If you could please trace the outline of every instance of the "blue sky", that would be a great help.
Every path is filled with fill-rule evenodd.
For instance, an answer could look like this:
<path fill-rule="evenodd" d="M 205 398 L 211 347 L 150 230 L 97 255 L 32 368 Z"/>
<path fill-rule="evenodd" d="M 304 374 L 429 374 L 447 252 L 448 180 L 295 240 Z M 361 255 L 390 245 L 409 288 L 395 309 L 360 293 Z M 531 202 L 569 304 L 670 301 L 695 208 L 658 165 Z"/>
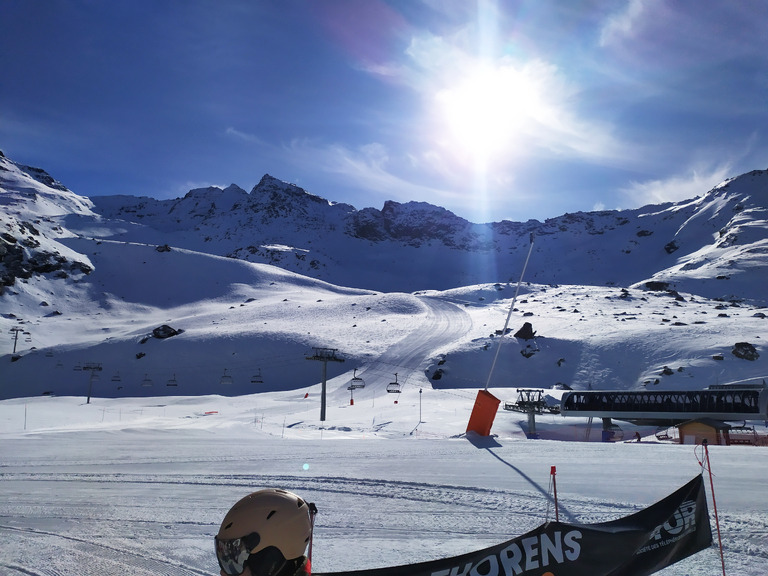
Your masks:
<path fill-rule="evenodd" d="M 341 0 L 152 0 L 0 0 L 3 28 L 0 40 L 0 149 L 13 160 L 42 167 L 80 195 L 129 194 L 173 199 L 196 187 L 235 183 L 249 191 L 265 172 L 336 202 L 381 208 L 385 200 L 430 202 L 475 222 L 544 219 L 568 212 L 623 208 L 694 197 L 726 178 L 768 165 L 768 3 L 761 0 L 676 2 L 660 0 L 599 1 Z"/>

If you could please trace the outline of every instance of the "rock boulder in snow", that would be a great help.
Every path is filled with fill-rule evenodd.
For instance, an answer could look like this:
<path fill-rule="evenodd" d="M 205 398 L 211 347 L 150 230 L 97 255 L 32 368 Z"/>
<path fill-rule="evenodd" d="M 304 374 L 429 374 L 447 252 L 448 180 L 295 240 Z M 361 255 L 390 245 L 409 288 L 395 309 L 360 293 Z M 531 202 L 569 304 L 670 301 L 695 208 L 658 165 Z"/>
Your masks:
<path fill-rule="evenodd" d="M 744 359 L 752 361 L 759 359 L 759 354 L 756 349 L 755 346 L 747 342 L 737 342 L 732 350 L 732 354 L 738 358 Z"/>
<path fill-rule="evenodd" d="M 160 339 L 168 338 L 182 333 L 184 331 L 175 329 L 168 325 L 163 325 L 153 329 L 152 333 L 153 337 Z"/>
<path fill-rule="evenodd" d="M 535 338 L 536 332 L 534 331 L 530 322 L 525 322 L 523 325 L 514 335 L 515 338 L 519 338 L 525 340 L 530 340 Z"/>

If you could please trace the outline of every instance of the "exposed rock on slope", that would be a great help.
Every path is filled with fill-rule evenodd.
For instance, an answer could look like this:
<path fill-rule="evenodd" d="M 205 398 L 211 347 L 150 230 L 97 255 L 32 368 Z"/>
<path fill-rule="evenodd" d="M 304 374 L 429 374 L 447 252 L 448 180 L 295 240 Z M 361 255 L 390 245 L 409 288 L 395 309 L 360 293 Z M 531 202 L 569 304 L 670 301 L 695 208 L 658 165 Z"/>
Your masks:
<path fill-rule="evenodd" d="M 61 224 L 65 218 L 80 216 L 97 217 L 90 210 L 92 204 L 88 199 L 74 194 L 43 170 L 14 163 L 0 152 L 0 202 L 4 208 L 0 212 L 0 295 L 19 280 L 26 280 L 35 275 L 47 275 L 61 279 L 90 273 L 92 267 L 87 257 L 66 247 L 59 240 L 74 235 Z"/>

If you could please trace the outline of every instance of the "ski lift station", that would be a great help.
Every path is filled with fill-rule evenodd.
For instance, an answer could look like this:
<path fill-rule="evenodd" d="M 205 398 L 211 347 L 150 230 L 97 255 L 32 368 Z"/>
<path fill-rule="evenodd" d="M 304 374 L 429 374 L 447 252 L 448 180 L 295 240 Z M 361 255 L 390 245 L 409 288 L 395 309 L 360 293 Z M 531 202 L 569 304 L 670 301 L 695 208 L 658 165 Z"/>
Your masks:
<path fill-rule="evenodd" d="M 668 424 L 674 424 L 700 418 L 707 418 L 725 421 L 748 420 L 768 420 L 768 387 L 763 383 L 714 385 L 702 390 L 673 391 L 571 391 L 564 394 L 561 401 L 561 415 L 568 417 L 586 417 L 613 418 L 630 422 Z"/>

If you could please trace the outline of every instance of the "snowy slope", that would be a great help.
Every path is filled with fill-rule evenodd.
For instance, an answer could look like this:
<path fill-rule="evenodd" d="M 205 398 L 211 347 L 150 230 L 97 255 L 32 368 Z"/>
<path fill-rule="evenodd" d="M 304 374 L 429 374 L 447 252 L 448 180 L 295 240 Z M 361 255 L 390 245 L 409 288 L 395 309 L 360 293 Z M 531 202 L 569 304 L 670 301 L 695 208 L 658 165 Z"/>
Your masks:
<path fill-rule="evenodd" d="M 374 374 L 380 390 L 398 373 L 403 381 L 443 388 L 476 388 L 485 383 L 495 346 L 514 293 L 515 282 L 500 281 L 437 291 L 379 292 L 329 283 L 272 266 L 215 254 L 227 237 L 258 235 L 266 227 L 294 246 L 313 234 L 319 245 L 339 247 L 339 260 L 365 262 L 350 270 L 365 286 L 372 274 L 368 256 L 392 284 L 414 282 L 418 274 L 403 282 L 396 268 L 407 265 L 433 270 L 437 283 L 456 283 L 483 254 L 464 250 L 464 264 L 444 257 L 447 238 L 465 238 L 474 225 L 453 226 L 456 216 L 424 204 L 386 206 L 389 239 L 355 245 L 360 239 L 341 232 L 345 215 L 361 213 L 348 206 L 333 204 L 266 176 L 250 195 L 235 186 L 191 191 L 184 199 L 169 202 L 148 199 L 100 198 L 103 215 L 95 214 L 91 202 L 72 193 L 42 171 L 21 167 L 2 157 L 3 245 L 18 255 L 19 268 L 0 296 L 0 329 L 20 328 L 16 342 L 8 342 L 0 368 L 0 398 L 43 394 L 83 394 L 89 385 L 101 396 L 182 395 L 300 389 L 318 382 L 320 364 L 303 360 L 317 347 L 338 349 L 347 362 L 329 364 L 329 375 L 350 378 L 355 368 Z M 766 377 L 766 321 L 764 307 L 765 173 L 757 172 L 741 176 L 690 202 L 626 212 L 571 215 L 539 225 L 526 279 L 535 282 L 540 274 L 577 278 L 589 270 L 610 269 L 618 277 L 649 277 L 632 287 L 526 283 L 512 318 L 514 332 L 527 320 L 538 334 L 534 341 L 509 339 L 490 385 L 497 387 L 568 385 L 577 388 L 637 389 L 644 386 L 683 389 Z M 675 238 L 675 248 L 660 249 L 676 265 L 659 270 L 652 260 L 636 265 L 635 249 L 616 249 L 619 233 L 641 248 L 656 238 Z M 691 290 L 716 286 L 738 287 L 743 295 L 716 301 Z M 738 341 L 754 345 L 759 357 L 747 361 L 731 353 Z M 403 244 L 426 221 L 421 234 L 445 239 Z M 151 336 L 163 324 L 180 332 L 167 340 Z M 95 388 L 84 363 L 102 364 Z M 556 249 L 565 237 L 573 245 L 565 260 Z M 511 237 L 530 226 L 500 223 Z M 297 254 L 289 245 L 270 244 L 270 251 Z M 186 241 L 211 251 L 178 247 Z M 291 230 L 284 218 L 298 214 Z M 219 236 L 205 236 L 216 223 Z M 244 214 L 255 220 L 238 227 Z M 52 266 L 35 271 L 34 262 Z M 516 249 L 522 259 L 528 246 Z M 9 362 L 15 344 L 17 361 Z M 382 245 L 394 248 L 383 256 Z"/>
<path fill-rule="evenodd" d="M 0 332 L 6 335 L 0 371 L 0 575 L 216 574 L 211 541 L 227 508 L 246 493 L 269 485 L 295 490 L 319 506 L 314 570 L 350 570 L 454 555 L 497 543 L 553 517 L 549 467 L 557 466 L 560 513 L 570 521 L 596 522 L 620 517 L 660 499 L 701 471 L 701 448 L 657 442 L 655 428 L 619 423 L 627 439 L 640 432 L 643 443 L 600 443 L 600 424 L 548 414 L 537 418 L 538 441 L 528 440 L 525 415 L 499 410 L 489 439 L 466 438 L 465 431 L 477 390 L 484 385 L 497 344 L 503 346 L 489 389 L 502 400 L 515 400 L 515 387 L 541 387 L 556 402 L 560 383 L 579 388 L 687 389 L 734 381 L 758 381 L 768 375 L 768 323 L 765 307 L 765 174 L 744 175 L 686 203 L 630 211 L 569 215 L 542 223 L 473 225 L 428 205 L 387 205 L 381 212 L 333 204 L 269 178 L 256 197 L 237 188 L 196 190 L 172 203 L 124 197 L 89 201 L 70 192 L 42 171 L 20 166 L 3 157 L 0 172 L 2 221 L 4 289 L 0 295 Z M 711 451 L 727 566 L 731 575 L 764 576 L 768 555 L 764 448 L 712 446 Z M 529 321 L 537 338 L 500 337 L 533 228 L 537 232 L 531 264 L 511 318 L 512 333 Z M 720 558 L 712 548 L 661 572 L 662 576 L 718 574 Z M 327 365 L 327 419 L 320 421 L 321 362 L 310 360 L 316 348 L 333 348 L 340 360 Z M 732 354 L 736 342 L 751 342 L 760 356 L 750 361 Z M 370 221 L 364 234 L 348 235 L 350 221 L 360 223 Z M 21 328 L 14 357 L 10 331 Z M 364 379 L 365 387 L 348 390 L 354 376 Z M 765 422 L 751 422 L 759 433 L 768 434 Z M 395 379 L 402 392 L 386 392 Z"/>

